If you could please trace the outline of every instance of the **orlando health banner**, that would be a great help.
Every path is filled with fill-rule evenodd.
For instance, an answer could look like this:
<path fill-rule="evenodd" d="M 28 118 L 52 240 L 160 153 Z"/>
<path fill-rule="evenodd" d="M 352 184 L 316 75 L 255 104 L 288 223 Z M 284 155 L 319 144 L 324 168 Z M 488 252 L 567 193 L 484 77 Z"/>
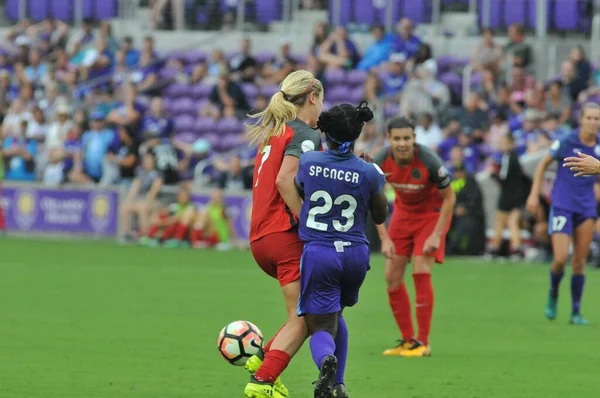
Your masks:
<path fill-rule="evenodd" d="M 4 209 L 8 230 L 23 232 L 42 233 L 65 233 L 89 236 L 116 236 L 118 230 L 119 202 L 118 192 L 107 190 L 81 190 L 59 189 L 24 185 L 17 187 L 4 185 L 0 197 Z"/>
<path fill-rule="evenodd" d="M 231 218 L 239 240 L 249 241 L 249 235 L 250 219 L 252 208 L 252 203 L 251 196 L 226 196 L 225 200 L 225 204 L 229 217 Z M 210 202 L 210 194 L 203 194 L 201 195 L 192 195 L 192 201 L 201 207 Z"/>

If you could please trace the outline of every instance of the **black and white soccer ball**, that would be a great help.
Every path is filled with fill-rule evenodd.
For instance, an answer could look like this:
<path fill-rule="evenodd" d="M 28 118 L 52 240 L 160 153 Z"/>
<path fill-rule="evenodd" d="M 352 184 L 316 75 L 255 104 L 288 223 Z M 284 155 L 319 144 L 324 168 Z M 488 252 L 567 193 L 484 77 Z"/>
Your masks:
<path fill-rule="evenodd" d="M 261 351 L 263 344 L 263 335 L 259 328 L 249 321 L 238 320 L 230 323 L 221 330 L 218 340 L 218 348 L 223 358 L 231 364 L 237 366 L 244 366 L 249 358 L 257 354 Z"/>

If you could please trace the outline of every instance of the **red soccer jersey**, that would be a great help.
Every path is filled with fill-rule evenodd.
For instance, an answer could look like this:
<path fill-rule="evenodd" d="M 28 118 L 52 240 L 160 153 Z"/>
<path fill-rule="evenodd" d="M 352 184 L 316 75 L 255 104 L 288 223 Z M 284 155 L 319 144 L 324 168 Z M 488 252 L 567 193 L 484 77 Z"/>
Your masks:
<path fill-rule="evenodd" d="M 272 137 L 266 146 L 262 149 L 257 157 L 254 172 L 252 198 L 253 202 L 250 226 L 250 242 L 253 242 L 269 234 L 286 231 L 297 225 L 297 218 L 289 209 L 280 195 L 276 185 L 276 179 L 285 156 L 293 156 L 298 158 L 305 152 L 313 150 L 321 150 L 322 146 L 320 134 L 300 120 L 294 120 L 287 124 L 285 131 L 282 135 Z"/>
<path fill-rule="evenodd" d="M 405 216 L 415 213 L 424 213 L 439 212 L 442 204 L 442 198 L 439 190 L 447 187 L 451 181 L 449 174 L 438 155 L 427 147 L 417 144 L 415 148 L 415 154 L 411 163 L 405 166 L 398 166 L 394 159 L 390 148 L 386 148 L 376 155 L 374 160 L 380 167 L 386 176 L 387 181 L 395 189 L 396 195 L 394 206 L 394 215 Z"/>

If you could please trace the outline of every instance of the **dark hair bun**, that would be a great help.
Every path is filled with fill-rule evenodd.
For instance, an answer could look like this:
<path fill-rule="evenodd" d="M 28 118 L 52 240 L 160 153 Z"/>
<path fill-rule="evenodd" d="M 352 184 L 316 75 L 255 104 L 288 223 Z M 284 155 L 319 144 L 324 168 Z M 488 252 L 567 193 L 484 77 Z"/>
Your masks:
<path fill-rule="evenodd" d="M 361 102 L 357 109 L 358 113 L 358 120 L 361 122 L 368 122 L 372 120 L 374 116 L 372 110 L 368 107 L 368 103 L 366 101 L 362 101 L 364 102 Z"/>
<path fill-rule="evenodd" d="M 331 111 L 326 111 L 321 113 L 318 119 L 317 124 L 317 128 L 321 131 L 325 133 L 330 132 L 332 128 L 335 123 L 334 117 L 331 113 Z"/>

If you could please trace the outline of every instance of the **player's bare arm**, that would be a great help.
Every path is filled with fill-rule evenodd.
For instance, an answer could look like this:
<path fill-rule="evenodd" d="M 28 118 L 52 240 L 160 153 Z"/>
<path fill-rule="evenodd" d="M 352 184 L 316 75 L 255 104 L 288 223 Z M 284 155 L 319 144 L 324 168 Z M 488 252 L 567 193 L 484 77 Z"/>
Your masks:
<path fill-rule="evenodd" d="M 297 191 L 295 184 L 295 177 L 298 170 L 299 158 L 294 156 L 285 156 L 284 158 L 276 179 L 276 186 L 282 198 L 288 207 L 294 214 L 299 215 L 302 205 L 302 201 Z"/>
<path fill-rule="evenodd" d="M 456 201 L 456 196 L 454 191 L 450 186 L 438 190 L 442 196 L 443 202 L 440 210 L 440 214 L 437 223 L 433 232 L 425 242 L 423 251 L 426 253 L 432 253 L 438 249 L 440 245 L 441 239 L 444 233 L 445 228 L 450 221 Z"/>
<path fill-rule="evenodd" d="M 387 198 L 383 189 L 375 195 L 372 198 L 370 210 L 372 218 L 377 227 L 384 225 L 383 226 L 385 230 L 385 222 L 387 218 L 388 214 L 388 209 Z"/>
<path fill-rule="evenodd" d="M 537 167 L 534 176 L 531 189 L 526 205 L 528 211 L 535 215 L 539 207 L 539 197 L 542 183 L 545 171 L 548 167 L 554 160 L 550 154 L 546 154 Z"/>
<path fill-rule="evenodd" d="M 575 172 L 575 177 L 587 176 L 600 175 L 600 161 L 592 156 L 586 154 L 582 152 L 578 152 L 576 157 L 568 157 L 564 159 L 563 167 L 569 168 L 571 171 Z"/>

